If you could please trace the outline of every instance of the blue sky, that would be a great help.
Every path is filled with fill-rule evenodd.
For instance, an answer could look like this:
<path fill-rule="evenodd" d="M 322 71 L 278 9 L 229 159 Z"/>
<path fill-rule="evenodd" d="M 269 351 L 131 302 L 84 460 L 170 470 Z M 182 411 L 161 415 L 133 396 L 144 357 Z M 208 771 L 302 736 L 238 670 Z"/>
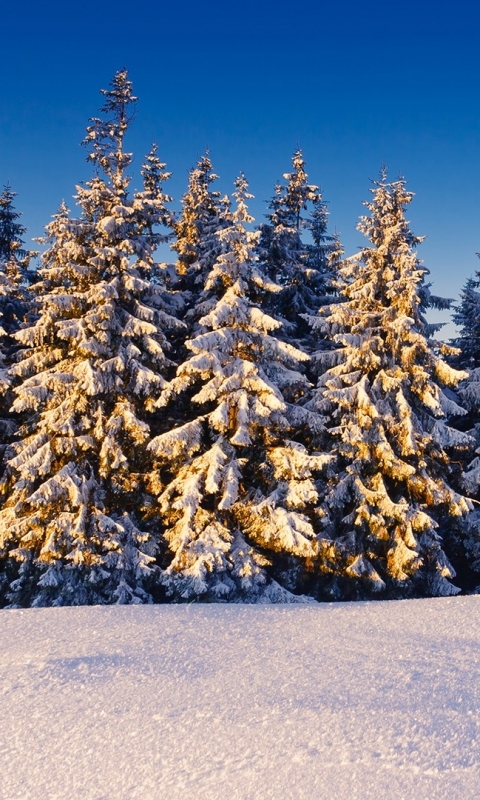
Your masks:
<path fill-rule="evenodd" d="M 289 168 L 291 155 L 297 145 L 303 149 L 311 182 L 320 184 L 330 207 L 332 228 L 337 229 L 349 255 L 365 242 L 355 227 L 370 185 L 385 162 L 393 178 L 402 173 L 416 195 L 409 214 L 415 233 L 428 236 L 420 251 L 437 292 L 456 297 L 466 278 L 480 266 L 474 252 L 480 249 L 480 63 L 476 33 L 480 16 L 475 3 L 350 3 L 246 1 L 233 5 L 188 0 L 103 4 L 89 0 L 76 4 L 30 1 L 2 8 L 2 68 L 0 74 L 0 184 L 9 181 L 18 193 L 17 205 L 31 236 L 39 235 L 63 198 L 71 205 L 75 184 L 90 177 L 81 142 L 88 118 L 96 114 L 101 101 L 100 92 L 118 68 L 127 67 L 140 103 L 128 143 L 135 156 L 134 175 L 154 138 L 173 175 L 169 190 L 178 201 L 186 186 L 187 172 L 207 146 L 220 179 L 219 188 L 227 193 L 236 174 L 243 169 L 256 196 L 251 209 L 259 221 L 276 182 Z"/>

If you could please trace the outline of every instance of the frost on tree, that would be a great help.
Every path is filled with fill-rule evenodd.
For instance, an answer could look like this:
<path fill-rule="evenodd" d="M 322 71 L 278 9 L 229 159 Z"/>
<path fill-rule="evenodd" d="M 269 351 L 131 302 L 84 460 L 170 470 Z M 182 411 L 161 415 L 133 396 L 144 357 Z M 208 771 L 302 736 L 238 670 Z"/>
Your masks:
<path fill-rule="evenodd" d="M 170 556 L 161 578 L 174 600 L 271 602 L 298 599 L 289 591 L 288 576 L 279 584 L 278 561 L 290 558 L 304 566 L 316 557 L 317 543 L 312 521 L 317 508 L 318 494 L 314 479 L 330 458 L 308 450 L 303 442 L 295 437 L 296 427 L 322 427 L 321 417 L 288 404 L 279 385 L 306 385 L 300 366 L 309 357 L 275 337 L 281 324 L 262 310 L 257 298 L 279 289 L 258 270 L 252 254 L 257 234 L 247 232 L 245 225 L 251 221 L 245 202 L 250 197 L 243 175 L 236 182 L 236 210 L 231 213 L 230 225 L 218 233 L 222 251 L 209 274 L 201 300 L 208 312 L 199 320 L 199 332 L 186 343 L 190 354 L 161 395 L 158 406 L 169 408 L 188 398 L 189 420 L 153 440 L 149 447 L 157 457 L 157 468 L 152 478 L 152 488 L 158 495 Z"/>
<path fill-rule="evenodd" d="M 109 90 L 104 90 L 103 119 L 91 119 L 86 138 L 96 175 L 78 189 L 79 219 L 72 219 L 63 205 L 48 227 L 40 281 L 36 286 L 38 298 L 38 321 L 15 335 L 23 347 L 22 357 L 12 371 L 21 380 L 13 407 L 26 418 L 9 464 L 11 486 L 6 505 L 0 513 L 0 543 L 20 565 L 18 576 L 9 589 L 11 605 L 37 605 L 148 602 L 156 545 L 155 538 L 141 524 L 145 503 L 145 471 L 150 469 L 146 447 L 149 437 L 148 413 L 165 382 L 164 373 L 169 367 L 165 329 L 180 324 L 170 316 L 162 290 L 149 282 L 156 247 L 164 237 L 157 227 L 166 221 L 163 166 L 152 149 L 143 168 L 144 189 L 129 197 L 127 172 L 132 156 L 124 150 L 124 140 L 135 99 L 125 70 L 116 74 Z"/>
<path fill-rule="evenodd" d="M 335 545 L 336 563 L 325 564 L 331 576 L 336 570 L 338 578 L 325 578 L 323 590 L 338 596 L 355 597 L 376 593 L 394 597 L 413 594 L 446 595 L 459 591 L 450 581 L 455 575 L 443 548 L 442 531 L 469 510 L 469 502 L 449 485 L 451 454 L 470 446 L 470 438 L 448 426 L 446 417 L 464 413 L 452 397 L 449 387 L 454 387 L 465 374 L 450 367 L 442 358 L 440 343 L 429 340 L 422 308 L 425 296 L 422 290 L 426 269 L 421 266 L 415 251 L 421 240 L 410 231 L 404 212 L 413 197 L 401 179 L 388 184 L 385 171 L 373 190 L 373 199 L 366 205 L 370 213 L 361 219 L 359 227 L 372 244 L 341 264 L 339 274 L 340 302 L 323 311 L 315 324 L 319 330 L 329 333 L 338 348 L 323 354 L 325 368 L 314 403 L 317 410 L 333 415 L 330 430 L 332 452 L 338 457 L 337 475 L 330 481 L 324 497 L 323 536 Z M 452 349 L 443 347 L 444 355 Z"/>
<path fill-rule="evenodd" d="M 257 251 L 263 271 L 283 288 L 281 295 L 275 298 L 275 309 L 286 322 L 285 331 L 287 335 L 299 338 L 307 349 L 309 328 L 302 315 L 315 314 L 320 306 L 326 302 L 325 296 L 330 294 L 332 286 L 332 260 L 339 247 L 338 242 L 327 233 L 328 214 L 327 207 L 317 186 L 308 184 L 304 161 L 301 151 L 297 149 L 292 158 L 293 172 L 284 174 L 285 185 L 277 184 L 274 196 L 269 205 L 268 222 L 259 226 L 260 234 Z M 306 230 L 310 231 L 311 243 L 306 243 L 303 237 Z M 308 218 L 304 213 L 311 208 L 311 213 Z"/>

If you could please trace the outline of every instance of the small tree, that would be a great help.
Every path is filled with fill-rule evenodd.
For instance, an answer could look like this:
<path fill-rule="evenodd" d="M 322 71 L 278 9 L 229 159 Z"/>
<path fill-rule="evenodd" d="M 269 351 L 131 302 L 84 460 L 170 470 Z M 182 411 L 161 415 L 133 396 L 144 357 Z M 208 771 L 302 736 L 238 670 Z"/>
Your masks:
<path fill-rule="evenodd" d="M 279 385 L 307 383 L 298 366 L 309 358 L 302 352 L 274 337 L 281 324 L 262 310 L 257 300 L 275 288 L 258 270 L 252 253 L 256 235 L 248 232 L 244 226 L 252 220 L 245 205 L 249 196 L 243 175 L 236 182 L 236 210 L 231 214 L 229 226 L 218 231 L 221 252 L 207 278 L 202 304 L 210 309 L 199 321 L 199 333 L 186 343 L 191 355 L 178 367 L 177 375 L 163 391 L 158 405 L 176 404 L 186 394 L 192 410 L 190 420 L 153 440 L 149 447 L 155 454 L 159 464 L 151 483 L 158 494 L 170 556 L 161 578 L 174 599 L 272 601 L 296 599 L 274 579 L 285 577 L 277 563 L 286 555 L 303 564 L 316 555 L 316 536 L 312 524 L 318 496 L 313 477 L 330 460 L 327 456 L 309 451 L 302 441 L 295 440 L 295 426 L 322 426 L 318 416 L 289 405 Z"/>
<path fill-rule="evenodd" d="M 391 597 L 414 594 L 445 595 L 459 591 L 449 581 L 455 574 L 443 549 L 442 530 L 469 509 L 469 502 L 450 487 L 449 478 L 451 472 L 450 451 L 469 447 L 470 438 L 446 425 L 446 415 L 465 413 L 453 400 L 447 387 L 455 386 L 464 375 L 449 366 L 438 352 L 439 344 L 430 341 L 422 309 L 424 270 L 415 252 L 421 239 L 410 232 L 404 210 L 413 198 L 402 179 L 388 184 L 385 171 L 373 189 L 373 200 L 366 204 L 370 214 L 361 218 L 359 227 L 372 244 L 341 264 L 338 283 L 340 301 L 322 311 L 316 324 L 337 343 L 337 349 L 323 354 L 324 363 L 328 368 L 320 380 L 318 394 L 313 405 L 319 411 L 333 415 L 330 430 L 332 452 L 337 457 L 337 472 L 329 483 L 323 499 L 326 515 L 323 521 L 324 537 L 335 544 L 335 559 L 327 566 L 333 578 L 318 589 L 339 596 L 366 596 L 375 591 Z"/>
<path fill-rule="evenodd" d="M 170 367 L 165 329 L 179 324 L 162 304 L 162 289 L 152 287 L 149 277 L 154 261 L 154 251 L 165 235 L 154 228 L 166 221 L 165 197 L 160 190 L 165 174 L 153 148 L 143 168 L 144 190 L 128 197 L 130 156 L 123 147 L 135 100 L 126 71 L 119 71 L 104 94 L 103 118 L 91 120 L 85 142 L 91 149 L 88 158 L 95 166 L 95 175 L 85 186 L 77 187 L 81 216 L 73 220 L 64 205 L 48 227 L 40 281 L 35 288 L 38 295 L 38 321 L 15 335 L 24 348 L 20 362 L 11 370 L 22 382 L 15 391 L 14 410 L 27 414 L 10 462 L 11 484 L 6 504 L 0 514 L 0 544 L 20 566 L 18 578 L 10 585 L 10 604 L 29 605 L 148 602 L 157 540 L 141 522 L 148 500 L 143 486 L 148 469 L 149 412 Z"/>

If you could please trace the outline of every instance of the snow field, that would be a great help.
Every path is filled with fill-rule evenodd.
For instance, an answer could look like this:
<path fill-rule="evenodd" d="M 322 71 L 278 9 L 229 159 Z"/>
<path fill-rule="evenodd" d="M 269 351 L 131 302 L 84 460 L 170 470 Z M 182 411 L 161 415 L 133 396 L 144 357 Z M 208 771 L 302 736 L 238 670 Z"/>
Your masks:
<path fill-rule="evenodd" d="M 479 720 L 480 597 L 474 596 L 427 600 L 306 606 L 188 605 L 11 610 L 0 612 L 3 648 L 0 653 L 0 797 L 4 800 L 234 800 L 330 800 L 382 798 L 471 800 L 478 797 L 480 771 L 478 746 Z"/>

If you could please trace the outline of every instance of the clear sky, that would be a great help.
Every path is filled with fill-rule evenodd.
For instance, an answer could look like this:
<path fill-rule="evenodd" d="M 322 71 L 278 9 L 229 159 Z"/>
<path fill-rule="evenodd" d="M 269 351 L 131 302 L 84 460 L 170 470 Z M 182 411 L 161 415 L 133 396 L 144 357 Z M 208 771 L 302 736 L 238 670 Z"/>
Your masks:
<path fill-rule="evenodd" d="M 95 116 L 101 103 L 100 88 L 106 88 L 115 71 L 126 65 L 140 101 L 128 143 L 135 156 L 133 185 L 138 184 L 137 171 L 154 138 L 174 177 L 168 189 L 178 202 L 186 186 L 187 171 L 208 146 L 222 192 L 230 192 L 234 176 L 243 169 L 256 197 L 251 209 L 259 221 L 276 182 L 289 169 L 291 154 L 298 144 L 303 150 L 311 183 L 319 184 L 330 207 L 332 229 L 337 229 L 349 255 L 365 241 L 355 227 L 370 185 L 385 162 L 393 179 L 402 173 L 417 196 L 408 213 L 415 233 L 428 236 L 420 251 L 437 293 L 457 297 L 465 281 L 480 265 L 474 253 L 480 249 L 480 62 L 478 39 L 480 8 L 474 0 L 455 2 L 375 2 L 242 0 L 235 4 L 213 0 L 117 0 L 113 3 L 85 0 L 76 3 L 54 0 L 11 2 L 2 6 L 2 64 L 0 74 L 0 184 L 9 181 L 18 195 L 16 202 L 31 236 L 38 236 L 63 198 L 71 207 L 75 184 L 90 177 L 81 142 L 89 116 Z"/>

